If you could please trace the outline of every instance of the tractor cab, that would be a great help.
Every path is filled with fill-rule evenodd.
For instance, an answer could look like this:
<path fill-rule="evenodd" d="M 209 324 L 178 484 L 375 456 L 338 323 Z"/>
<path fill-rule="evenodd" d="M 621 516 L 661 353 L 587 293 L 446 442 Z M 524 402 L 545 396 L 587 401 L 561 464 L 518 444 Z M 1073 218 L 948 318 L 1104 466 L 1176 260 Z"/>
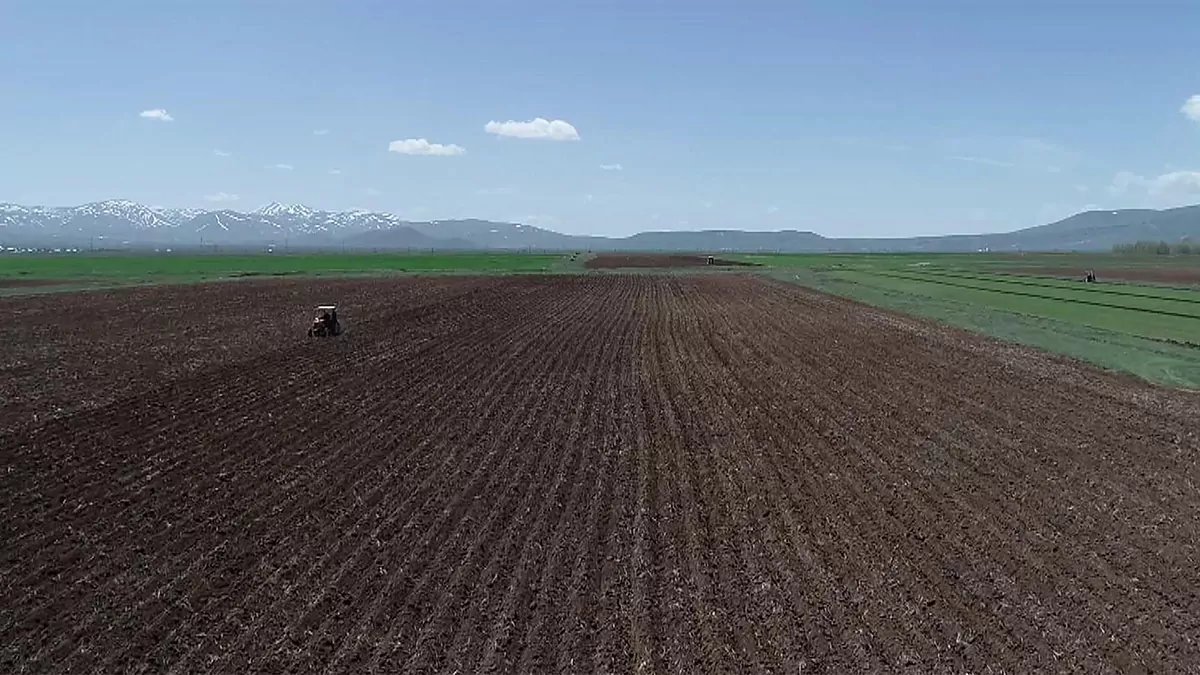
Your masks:
<path fill-rule="evenodd" d="M 309 337 L 333 337 L 342 334 L 342 325 L 338 318 L 337 309 L 337 305 L 318 305 L 316 308 L 316 314 L 308 333 Z"/>

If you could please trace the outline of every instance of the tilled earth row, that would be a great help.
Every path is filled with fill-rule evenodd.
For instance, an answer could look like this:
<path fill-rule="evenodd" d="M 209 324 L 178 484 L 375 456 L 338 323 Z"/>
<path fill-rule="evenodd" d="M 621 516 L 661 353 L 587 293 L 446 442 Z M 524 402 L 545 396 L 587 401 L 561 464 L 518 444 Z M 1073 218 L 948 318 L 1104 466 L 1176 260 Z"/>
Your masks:
<path fill-rule="evenodd" d="M 382 280 L 286 280 L 145 287 L 109 291 L 0 298 L 0 313 L 10 319 L 0 323 L 0 430 L 34 424 L 87 409 L 104 407 L 192 373 L 223 365 L 239 365 L 295 344 L 311 324 L 316 304 L 338 301 L 353 329 L 359 318 L 373 319 L 378 312 L 435 305 L 444 299 L 479 289 L 487 281 L 481 278 L 411 277 Z"/>
<path fill-rule="evenodd" d="M 776 282 L 725 275 L 509 277 L 341 282 L 317 293 L 354 298 L 360 313 L 345 340 L 312 344 L 290 325 L 303 285 L 262 284 L 113 293 L 104 300 L 159 319 L 131 346 L 195 360 L 189 369 L 144 368 L 106 391 L 99 402 L 31 421 L 27 411 L 71 388 L 5 393 L 0 486 L 0 670 L 87 672 L 1120 672 L 1175 669 L 1200 661 L 1200 568 L 1197 564 L 1200 398 Z M 33 362 L 50 349 L 70 368 L 103 352 L 112 323 L 84 294 L 22 301 L 70 305 L 32 340 L 9 339 L 7 360 Z M 238 358 L 202 343 L 210 306 L 258 319 L 263 342 L 239 336 Z M 100 377 L 139 360 L 135 353 L 90 365 Z M 177 308 L 164 319 L 146 307 Z"/>
<path fill-rule="evenodd" d="M 584 267 L 590 269 L 654 268 L 703 267 L 709 265 L 707 256 L 682 254 L 624 253 L 600 253 L 585 262 Z M 725 259 L 714 257 L 712 265 L 718 267 L 753 267 L 755 263 Z"/>

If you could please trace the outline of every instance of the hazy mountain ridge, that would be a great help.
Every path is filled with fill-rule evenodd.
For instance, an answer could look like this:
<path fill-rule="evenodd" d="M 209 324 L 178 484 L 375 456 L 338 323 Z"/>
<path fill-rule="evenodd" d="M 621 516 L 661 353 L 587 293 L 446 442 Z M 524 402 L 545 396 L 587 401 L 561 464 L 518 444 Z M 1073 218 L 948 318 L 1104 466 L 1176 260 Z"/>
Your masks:
<path fill-rule="evenodd" d="M 1143 240 L 1177 241 L 1200 238 L 1200 205 L 1161 210 L 1136 209 L 1084 212 L 1054 223 L 1007 233 L 885 239 L 828 238 L 811 232 L 791 230 L 764 232 L 732 229 L 672 232 L 645 232 L 622 238 L 567 235 L 530 225 L 472 219 L 422 222 L 410 222 L 388 213 L 364 211 L 323 211 L 300 205 L 269 204 L 253 211 L 156 208 L 125 200 L 111 200 L 72 207 L 47 207 L 0 203 L 0 246 L 72 246 L 117 247 L 169 245 L 183 247 L 200 245 L 370 248 L 374 249 L 625 250 L 831 252 L 907 251 L 920 252 L 1043 250 L 1109 250 L 1114 245 Z"/>

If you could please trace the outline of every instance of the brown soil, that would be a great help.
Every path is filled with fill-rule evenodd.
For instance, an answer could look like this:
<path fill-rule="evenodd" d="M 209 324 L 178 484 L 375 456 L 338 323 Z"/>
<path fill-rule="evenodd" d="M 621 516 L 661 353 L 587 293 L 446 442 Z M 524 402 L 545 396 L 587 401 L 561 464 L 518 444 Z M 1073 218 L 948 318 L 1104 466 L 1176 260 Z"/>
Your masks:
<path fill-rule="evenodd" d="M 585 263 L 585 267 L 589 269 L 648 268 L 670 268 L 707 266 L 707 256 L 690 255 L 642 254 L 599 254 Z M 728 267 L 744 267 L 755 266 L 755 263 L 719 259 L 715 257 L 713 265 Z"/>
<path fill-rule="evenodd" d="M 1198 413 L 1200 398 L 795 287 L 739 276 L 587 276 L 251 283 L 31 297 L 0 302 L 25 320 L 2 329 L 0 436 L 0 672 L 1091 672 L 1170 671 L 1200 660 Z M 303 337 L 310 304 L 339 300 L 353 329 L 341 340 L 313 342 Z"/>
<path fill-rule="evenodd" d="M 1178 284 L 1200 284 L 1200 268 L 1144 267 L 1125 267 L 1121 268 L 1093 268 L 1099 280 L 1112 279 L 1127 281 L 1137 281 Z M 1003 272 L 1024 275 L 1049 276 L 1084 279 L 1087 270 L 1083 268 L 1070 268 L 1048 267 L 1035 268 L 1027 267 L 996 270 Z"/>
<path fill-rule="evenodd" d="M 0 288 L 11 288 L 34 287 L 64 285 L 79 282 L 63 279 L 0 279 Z"/>

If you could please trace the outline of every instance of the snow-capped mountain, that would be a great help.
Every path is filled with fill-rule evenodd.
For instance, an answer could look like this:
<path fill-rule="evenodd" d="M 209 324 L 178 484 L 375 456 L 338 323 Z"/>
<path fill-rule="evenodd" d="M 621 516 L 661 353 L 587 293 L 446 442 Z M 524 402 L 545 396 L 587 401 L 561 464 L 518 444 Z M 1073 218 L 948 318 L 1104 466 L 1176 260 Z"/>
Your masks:
<path fill-rule="evenodd" d="M 281 223 L 255 213 L 246 214 L 230 210 L 203 211 L 179 223 L 178 227 L 182 233 L 193 233 L 200 236 L 203 240 L 213 243 L 218 243 L 226 241 L 233 242 L 248 240 L 261 240 L 270 241 L 280 236 L 287 237 L 288 233 Z"/>
<path fill-rule="evenodd" d="M 252 214 L 274 219 L 287 219 L 302 220 L 310 218 L 318 212 L 310 207 L 302 205 L 285 205 L 274 201 L 267 205 L 255 210 Z"/>
<path fill-rule="evenodd" d="M 322 235 L 326 237 L 344 237 L 358 232 L 392 228 L 401 225 L 402 221 L 394 215 L 359 211 L 349 212 L 326 212 L 302 205 L 270 204 L 248 213 L 225 209 L 216 210 L 153 208 L 128 200 L 109 200 L 62 208 L 0 204 L 0 234 L 33 233 L 52 234 L 60 238 L 103 237 L 157 241 L 236 243 L 282 241 L 292 237 L 303 238 L 308 235 Z"/>
<path fill-rule="evenodd" d="M 0 244 L 64 245 L 95 244 L 97 239 L 106 245 L 172 244 L 181 246 L 203 244 L 255 245 L 286 244 L 295 246 L 341 244 L 373 246 L 386 241 L 388 247 L 436 247 L 443 242 L 447 247 L 518 248 L 542 245 L 546 240 L 563 236 L 528 226 L 480 221 L 444 221 L 429 223 L 409 223 L 392 214 L 366 211 L 325 211 L 298 204 L 288 205 L 273 202 L 248 213 L 228 209 L 210 210 L 149 207 L 129 200 L 109 200 L 72 207 L 45 207 L 0 203 Z M 487 242 L 477 241 L 473 234 Z"/>
<path fill-rule="evenodd" d="M 201 209 L 183 208 L 179 209 L 163 208 L 156 208 L 154 209 L 168 221 L 174 223 L 179 223 L 188 220 L 207 211 Z"/>
<path fill-rule="evenodd" d="M 36 227 L 44 227 L 49 224 L 57 225 L 65 221 L 69 214 L 70 209 L 34 206 L 30 207 L 6 203 L 1 203 L 0 208 L 0 227 L 30 225 Z"/>
<path fill-rule="evenodd" d="M 1108 250 L 1114 245 L 1144 240 L 1200 240 L 1200 205 L 1161 210 L 1089 211 L 1056 223 L 1005 233 L 900 239 L 836 239 L 794 230 L 766 231 L 717 230 L 639 233 L 622 239 L 566 235 L 525 224 L 467 219 L 409 223 L 392 214 L 366 211 L 325 211 L 301 205 L 270 204 L 249 213 L 227 210 L 175 209 L 146 206 L 129 200 L 109 200 L 72 207 L 50 207 L 0 203 L 0 248 L 93 246 L 99 248 L 217 245 L 260 247 L 288 245 L 293 248 L 430 249 L 726 251 L 828 252 L 1025 250 L 1029 251 Z"/>
<path fill-rule="evenodd" d="M 75 219 L 87 218 L 102 219 L 118 219 L 139 229 L 149 229 L 169 227 L 173 227 L 178 224 L 168 220 L 162 212 L 129 200 L 109 200 L 86 204 L 71 209 L 70 218 Z"/>

